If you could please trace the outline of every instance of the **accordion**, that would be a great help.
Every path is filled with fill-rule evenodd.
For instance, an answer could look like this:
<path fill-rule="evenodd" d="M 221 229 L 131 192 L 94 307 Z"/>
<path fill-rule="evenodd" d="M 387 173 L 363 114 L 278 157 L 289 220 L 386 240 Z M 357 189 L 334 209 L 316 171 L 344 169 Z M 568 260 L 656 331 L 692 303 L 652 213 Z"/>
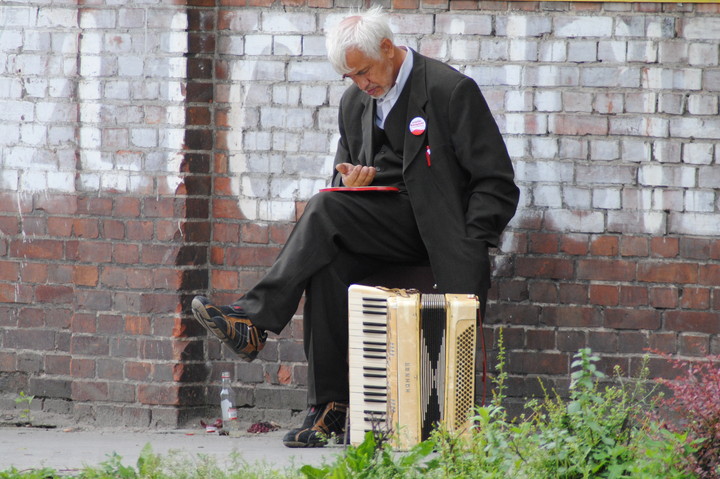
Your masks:
<path fill-rule="evenodd" d="M 352 284 L 349 289 L 349 402 L 350 442 L 356 445 L 362 442 L 367 431 L 393 431 L 393 447 L 404 450 L 426 439 L 437 424 L 442 424 L 449 431 L 461 432 L 469 430 L 474 406 L 475 380 L 475 353 L 478 328 L 478 301 L 475 295 L 445 294 L 421 294 L 412 290 L 396 290 Z"/>

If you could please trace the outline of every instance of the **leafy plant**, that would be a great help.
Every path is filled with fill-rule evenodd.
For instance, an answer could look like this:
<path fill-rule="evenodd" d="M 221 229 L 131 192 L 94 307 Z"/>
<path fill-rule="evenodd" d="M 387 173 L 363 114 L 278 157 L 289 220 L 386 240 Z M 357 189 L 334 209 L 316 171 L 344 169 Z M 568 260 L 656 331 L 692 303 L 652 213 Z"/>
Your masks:
<path fill-rule="evenodd" d="M 673 359 L 661 353 L 681 374 L 674 380 L 659 379 L 658 382 L 668 387 L 673 394 L 659 401 L 659 404 L 677 415 L 679 420 L 664 419 L 663 424 L 670 430 L 676 432 L 686 432 L 690 441 L 695 445 L 695 451 L 692 455 L 691 471 L 699 477 L 705 479 L 720 479 L 720 356 L 711 356 L 702 361 L 694 361 Z"/>
<path fill-rule="evenodd" d="M 16 405 L 22 407 L 20 414 L 20 421 L 27 423 L 32 423 L 33 420 L 30 407 L 34 397 L 33 395 L 26 395 L 24 391 L 20 391 L 18 395 L 14 400 Z"/>

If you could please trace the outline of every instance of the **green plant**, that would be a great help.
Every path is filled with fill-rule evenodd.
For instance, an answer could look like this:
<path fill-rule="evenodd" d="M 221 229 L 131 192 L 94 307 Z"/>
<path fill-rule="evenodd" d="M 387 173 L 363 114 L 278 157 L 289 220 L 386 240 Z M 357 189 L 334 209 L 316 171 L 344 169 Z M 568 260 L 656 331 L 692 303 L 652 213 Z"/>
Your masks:
<path fill-rule="evenodd" d="M 20 414 L 20 421 L 27 423 L 32 423 L 33 420 L 30 407 L 34 397 L 33 395 L 26 395 L 24 391 L 20 391 L 14 401 L 16 405 L 22 407 Z"/>

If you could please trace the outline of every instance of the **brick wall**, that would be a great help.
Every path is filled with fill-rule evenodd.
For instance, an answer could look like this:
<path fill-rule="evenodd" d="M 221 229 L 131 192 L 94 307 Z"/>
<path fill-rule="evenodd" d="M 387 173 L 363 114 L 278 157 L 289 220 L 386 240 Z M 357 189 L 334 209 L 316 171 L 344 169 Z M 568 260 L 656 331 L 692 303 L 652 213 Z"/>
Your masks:
<path fill-rule="evenodd" d="M 229 301 L 253 284 L 278 253 L 307 199 L 327 182 L 335 149 L 337 104 L 345 86 L 325 61 L 323 30 L 364 0 L 327 0 L 146 2 L 36 2 L 31 0 L 0 5 L 0 389 L 6 396 L 27 391 L 44 410 L 68 413 L 87 423 L 160 426 L 181 424 L 216 404 L 219 372 L 231 369 L 245 416 L 284 419 L 304 407 L 305 369 L 298 318 L 278 337 L 272 337 L 259 362 L 238 363 L 187 316 L 188 301 L 195 293 L 207 291 L 217 301 Z M 585 345 L 602 354 L 604 366 L 632 370 L 649 347 L 689 357 L 720 352 L 720 223 L 719 174 L 720 10 L 717 4 L 423 1 L 377 1 L 391 10 L 398 42 L 457 66 L 480 84 L 506 138 L 522 191 L 521 206 L 495 255 L 496 274 L 486 321 L 489 343 L 503 326 L 512 396 L 518 401 L 538 391 L 537 376 L 563 391 L 572 354 Z M 654 375 L 669 373 L 661 361 L 652 361 Z"/>

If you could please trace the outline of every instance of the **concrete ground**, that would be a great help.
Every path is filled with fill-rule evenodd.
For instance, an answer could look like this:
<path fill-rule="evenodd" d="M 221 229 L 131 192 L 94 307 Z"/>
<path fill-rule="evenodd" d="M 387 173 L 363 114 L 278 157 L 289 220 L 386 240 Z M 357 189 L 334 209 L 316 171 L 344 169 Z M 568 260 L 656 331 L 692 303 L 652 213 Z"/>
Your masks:
<path fill-rule="evenodd" d="M 229 436 L 222 436 L 215 433 L 207 433 L 201 428 L 190 430 L 129 430 L 97 429 L 73 427 L 60 427 L 52 429 L 6 426 L 0 428 L 0 472 L 15 467 L 19 470 L 36 469 L 45 467 L 60 471 L 70 472 L 80 470 L 87 466 L 95 467 L 106 461 L 114 454 L 120 455 L 122 465 L 136 467 L 138 457 L 145 446 L 149 444 L 156 455 L 177 454 L 183 460 L 201 460 L 206 456 L 212 459 L 225 471 L 232 463 L 230 459 L 233 452 L 237 452 L 246 463 L 276 470 L 286 470 L 289 466 L 296 470 L 301 466 L 307 464 L 318 466 L 344 451 L 341 446 L 311 449 L 290 449 L 282 445 L 283 430 L 259 434 L 251 434 L 242 429 L 231 432 Z"/>

